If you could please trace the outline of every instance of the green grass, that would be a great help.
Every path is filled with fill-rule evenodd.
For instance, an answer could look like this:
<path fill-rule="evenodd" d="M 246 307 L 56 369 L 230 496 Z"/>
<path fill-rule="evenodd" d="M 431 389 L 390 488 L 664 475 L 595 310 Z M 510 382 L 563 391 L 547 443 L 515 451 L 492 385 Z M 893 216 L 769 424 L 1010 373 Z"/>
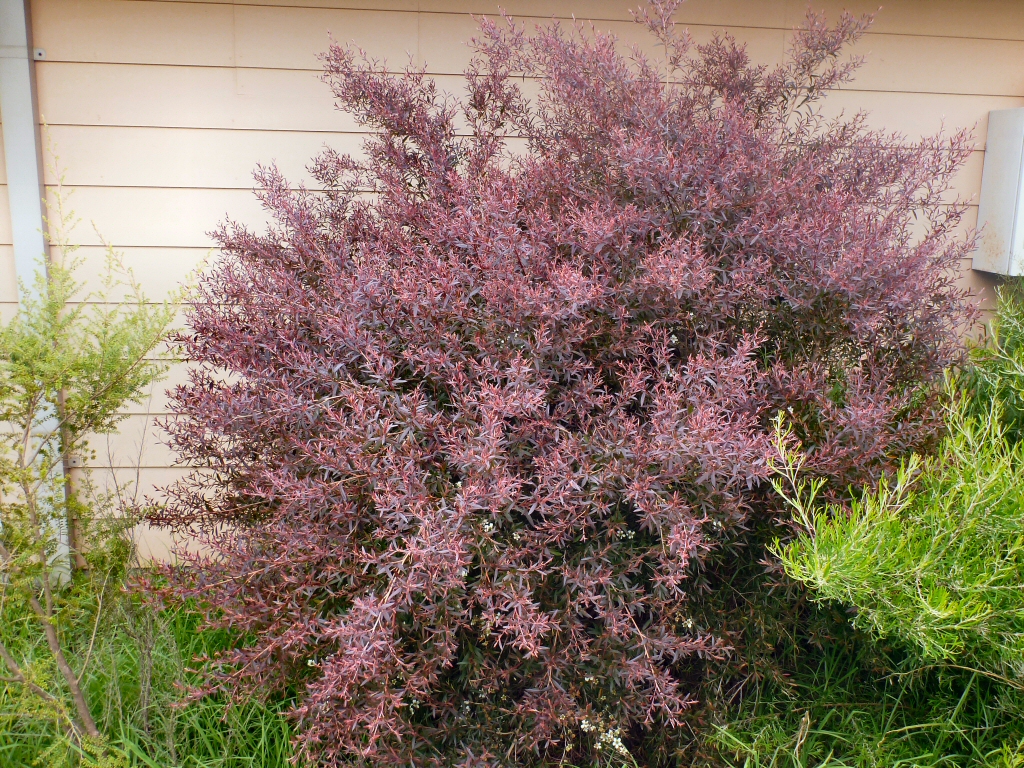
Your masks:
<path fill-rule="evenodd" d="M 103 616 L 83 682 L 91 709 L 108 743 L 103 757 L 89 756 L 64 735 L 60 714 L 25 695 L 17 683 L 0 684 L 0 765 L 5 768 L 76 767 L 108 765 L 127 768 L 286 768 L 292 755 L 290 725 L 281 713 L 285 704 L 253 702 L 231 708 L 217 696 L 187 702 L 183 688 L 196 679 L 188 670 L 194 658 L 214 653 L 230 642 L 224 633 L 201 630 L 199 615 L 183 608 L 158 612 L 130 597 L 123 597 Z M 12 616 L 7 610 L 0 628 L 4 641 L 26 661 L 36 679 L 45 682 L 50 690 L 60 690 L 49 654 L 27 616 Z M 77 670 L 88 653 L 94 615 L 86 609 L 65 636 Z"/>
<path fill-rule="evenodd" d="M 766 685 L 748 699 L 728 709 L 725 718 L 711 724 L 705 738 L 706 764 L 739 768 L 947 768 L 967 766 L 974 768 L 1008 768 L 1024 765 L 1024 724 L 1021 719 L 1024 696 L 979 674 L 941 667 L 922 668 L 893 648 L 886 654 L 865 639 L 853 647 L 831 647 L 804 654 L 786 686 Z"/>

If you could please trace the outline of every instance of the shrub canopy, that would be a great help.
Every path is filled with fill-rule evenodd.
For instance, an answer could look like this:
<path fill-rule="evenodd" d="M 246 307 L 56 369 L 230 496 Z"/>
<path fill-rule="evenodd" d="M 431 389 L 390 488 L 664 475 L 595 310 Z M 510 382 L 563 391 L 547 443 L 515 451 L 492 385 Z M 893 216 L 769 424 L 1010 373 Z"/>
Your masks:
<path fill-rule="evenodd" d="M 838 57 L 868 23 L 845 16 L 833 28 L 811 15 L 779 68 L 757 67 L 728 35 L 694 47 L 670 22 L 675 2 L 665 1 L 637 17 L 663 45 L 666 60 L 654 62 L 590 30 L 524 29 L 483 19 L 462 98 L 443 94 L 421 69 L 394 74 L 352 49 L 333 46 L 323 59 L 334 98 L 369 134 L 359 160 L 327 150 L 310 166 L 318 189 L 291 188 L 273 167 L 258 171 L 259 196 L 275 222 L 262 236 L 230 221 L 217 233 L 224 257 L 202 280 L 180 345 L 197 366 L 173 395 L 172 445 L 195 472 L 174 487 L 156 522 L 199 533 L 205 546 L 172 571 L 172 592 L 201 598 L 213 621 L 236 628 L 246 642 L 218 659 L 212 682 L 237 696 L 283 689 L 296 692 L 302 752 L 323 765 L 547 765 L 630 751 L 646 766 L 664 760 L 701 681 L 714 676 L 736 638 L 694 621 L 692 611 L 711 587 L 710 559 L 762 546 L 751 531 L 774 519 L 779 504 L 767 483 L 773 415 L 786 409 L 814 470 L 834 493 L 895 466 L 899 456 L 931 439 L 937 418 L 933 383 L 959 355 L 958 333 L 972 314 L 954 276 L 972 241 L 956 233 L 965 207 L 948 201 L 951 176 L 970 151 L 965 134 L 908 144 L 902 137 L 868 130 L 863 115 L 826 120 L 816 107 L 822 96 L 849 79 L 856 63 Z"/>

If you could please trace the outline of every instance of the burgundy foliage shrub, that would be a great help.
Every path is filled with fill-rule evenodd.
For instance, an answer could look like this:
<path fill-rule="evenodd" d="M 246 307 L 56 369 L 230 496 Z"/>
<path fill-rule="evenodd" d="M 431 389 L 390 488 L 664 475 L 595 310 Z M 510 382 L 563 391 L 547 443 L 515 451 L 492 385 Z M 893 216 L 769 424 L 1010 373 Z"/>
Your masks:
<path fill-rule="evenodd" d="M 951 177 L 970 151 L 965 134 L 916 142 L 867 129 L 862 115 L 826 120 L 817 107 L 825 93 L 848 81 L 857 62 L 839 58 L 868 22 L 844 16 L 834 28 L 812 15 L 779 68 L 756 67 L 729 36 L 695 47 L 670 21 L 676 2 L 664 0 L 637 17 L 659 39 L 666 61 L 651 61 L 590 30 L 524 29 L 483 20 L 462 98 L 443 94 L 420 70 L 395 75 L 351 49 L 333 46 L 323 60 L 336 103 L 369 131 L 363 160 L 325 151 L 311 166 L 317 189 L 291 188 L 273 167 L 258 172 L 259 195 L 275 223 L 262 235 L 228 222 L 217 234 L 224 257 L 203 279 L 180 344 L 197 366 L 173 395 L 172 445 L 194 474 L 174 487 L 154 522 L 198 534 L 206 547 L 169 572 L 174 595 L 197 598 L 213 623 L 239 632 L 239 647 L 214 661 L 211 684 L 233 697 L 293 693 L 302 754 L 320 765 L 552 765 L 630 750 L 643 765 L 663 762 L 703 679 L 729 654 L 730 639 L 690 618 L 701 591 L 702 562 L 741 547 L 756 520 L 772 520 L 779 509 L 766 488 L 773 416 L 784 410 L 806 449 L 808 470 L 828 478 L 835 492 L 885 471 L 934 434 L 936 381 L 959 354 L 958 335 L 973 313 L 954 276 L 972 241 L 956 232 L 965 206 L 948 202 Z"/>

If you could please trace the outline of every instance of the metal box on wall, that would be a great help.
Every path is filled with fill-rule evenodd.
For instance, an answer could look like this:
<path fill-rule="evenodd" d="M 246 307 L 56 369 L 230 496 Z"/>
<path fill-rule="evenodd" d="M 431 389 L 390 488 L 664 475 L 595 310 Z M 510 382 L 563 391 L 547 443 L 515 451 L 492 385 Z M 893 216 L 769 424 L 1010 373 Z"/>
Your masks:
<path fill-rule="evenodd" d="M 973 256 L 973 269 L 1003 275 L 1015 276 L 1024 274 L 1024 108 L 990 111 L 979 208 L 978 225 L 982 230 L 979 245 Z"/>

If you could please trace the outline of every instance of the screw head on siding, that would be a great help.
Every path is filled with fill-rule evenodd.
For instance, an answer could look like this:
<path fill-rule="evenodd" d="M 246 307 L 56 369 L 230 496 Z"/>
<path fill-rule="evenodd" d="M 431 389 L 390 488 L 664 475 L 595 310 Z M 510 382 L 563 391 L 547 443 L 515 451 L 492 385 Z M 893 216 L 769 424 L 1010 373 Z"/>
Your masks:
<path fill-rule="evenodd" d="M 33 48 L 33 56 L 34 60 L 40 61 L 46 59 L 46 53 L 45 49 L 41 48 Z"/>

